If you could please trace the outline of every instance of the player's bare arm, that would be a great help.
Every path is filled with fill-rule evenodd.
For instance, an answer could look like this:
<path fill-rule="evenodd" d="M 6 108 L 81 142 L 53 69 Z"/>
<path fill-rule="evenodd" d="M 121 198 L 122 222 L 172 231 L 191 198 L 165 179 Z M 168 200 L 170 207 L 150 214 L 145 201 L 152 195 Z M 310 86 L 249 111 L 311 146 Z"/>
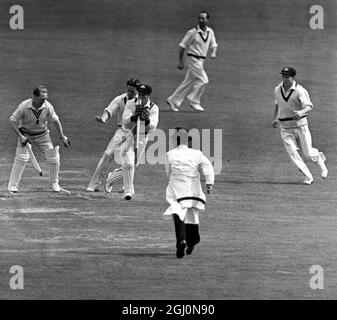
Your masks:
<path fill-rule="evenodd" d="M 97 115 L 95 118 L 98 122 L 102 123 L 106 123 L 106 122 L 110 117 L 110 115 L 107 110 L 103 110 L 105 111 L 101 114 L 103 115 Z"/>
<path fill-rule="evenodd" d="M 210 48 L 210 57 L 214 59 L 216 58 L 217 49 L 216 45 L 215 47 Z"/>
<path fill-rule="evenodd" d="M 16 122 L 12 120 L 10 120 L 11 127 L 13 128 L 14 132 L 18 135 L 19 139 L 22 144 L 22 145 L 26 145 L 27 142 L 29 142 L 29 139 L 25 136 L 19 131 L 19 127 L 17 123 L 18 122 Z"/>
<path fill-rule="evenodd" d="M 312 110 L 312 106 L 308 105 L 307 104 L 304 109 L 293 112 L 295 113 L 294 119 L 298 120 L 299 119 L 306 115 L 308 115 L 306 114 Z"/>
<path fill-rule="evenodd" d="M 178 69 L 183 70 L 184 68 L 184 56 L 185 48 L 181 47 L 179 47 L 179 60 Z"/>
<path fill-rule="evenodd" d="M 68 148 L 70 145 L 70 143 L 68 137 L 64 135 L 62 126 L 60 121 L 59 120 L 55 120 L 54 123 L 55 127 L 57 130 L 60 136 L 60 138 L 63 142 L 64 146 Z"/>
<path fill-rule="evenodd" d="M 274 117 L 272 121 L 272 126 L 273 128 L 277 128 L 278 120 L 277 121 L 278 108 L 278 104 L 275 104 L 274 115 Z"/>

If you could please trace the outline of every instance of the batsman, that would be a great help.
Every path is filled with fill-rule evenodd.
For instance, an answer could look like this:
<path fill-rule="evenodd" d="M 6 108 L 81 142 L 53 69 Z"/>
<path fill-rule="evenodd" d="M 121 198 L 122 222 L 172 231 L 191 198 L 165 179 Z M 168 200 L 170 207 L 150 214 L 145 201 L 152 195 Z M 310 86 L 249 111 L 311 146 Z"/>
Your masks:
<path fill-rule="evenodd" d="M 119 158 L 122 163 L 123 173 L 123 178 L 124 200 L 130 200 L 134 195 L 134 179 L 135 167 L 138 163 L 137 159 L 140 159 L 144 153 L 148 137 L 154 130 L 155 132 L 158 123 L 159 115 L 159 107 L 151 101 L 149 97 L 152 92 L 151 86 L 146 84 L 140 84 L 138 87 L 138 98 L 128 101 L 125 107 L 122 119 L 123 127 L 130 131 L 123 143 L 119 145 L 116 151 Z M 137 149 L 137 156 L 135 153 L 135 149 Z"/>
<path fill-rule="evenodd" d="M 33 97 L 22 102 L 10 117 L 10 122 L 13 129 L 17 135 L 18 139 L 14 161 L 10 175 L 8 190 L 11 193 L 17 193 L 19 185 L 22 175 L 31 153 L 30 146 L 27 146 L 28 143 L 37 148 L 47 162 L 49 170 L 49 179 L 53 191 L 58 192 L 61 190 L 59 183 L 59 173 L 60 163 L 59 146 L 54 147 L 49 134 L 48 123 L 53 122 L 65 147 L 69 147 L 70 143 L 68 138 L 64 135 L 62 126 L 58 116 L 55 111 L 51 103 L 47 101 L 48 95 L 46 87 L 42 86 L 36 86 L 33 91 Z"/>

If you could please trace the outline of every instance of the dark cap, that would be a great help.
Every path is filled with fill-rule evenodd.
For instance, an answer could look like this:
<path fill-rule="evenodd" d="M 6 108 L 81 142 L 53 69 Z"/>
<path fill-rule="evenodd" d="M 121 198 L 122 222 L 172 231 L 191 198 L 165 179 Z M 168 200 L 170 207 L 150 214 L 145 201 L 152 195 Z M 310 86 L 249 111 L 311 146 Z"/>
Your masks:
<path fill-rule="evenodd" d="M 294 68 L 290 67 L 286 67 L 282 69 L 281 72 L 282 75 L 288 75 L 292 77 L 296 75 L 296 70 Z"/>
<path fill-rule="evenodd" d="M 152 89 L 150 85 L 144 84 L 140 84 L 137 89 L 139 91 L 137 92 L 143 93 L 149 95 L 152 93 Z"/>

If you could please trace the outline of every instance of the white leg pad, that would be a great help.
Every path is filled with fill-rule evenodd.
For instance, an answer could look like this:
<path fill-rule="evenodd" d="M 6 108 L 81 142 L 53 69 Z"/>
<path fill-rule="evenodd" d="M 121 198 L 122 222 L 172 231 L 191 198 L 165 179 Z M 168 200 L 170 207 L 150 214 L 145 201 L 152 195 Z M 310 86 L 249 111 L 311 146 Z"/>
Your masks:
<path fill-rule="evenodd" d="M 108 177 L 106 181 L 107 183 L 112 184 L 119 180 L 121 180 L 123 177 L 123 170 L 122 168 L 118 168 L 113 171 L 114 172 L 109 173 Z"/>
<path fill-rule="evenodd" d="M 29 155 L 27 154 L 17 154 L 15 157 L 11 171 L 9 180 L 8 189 L 12 187 L 14 187 L 18 188 L 23 172 L 27 163 L 29 159 Z"/>
<path fill-rule="evenodd" d="M 57 146 L 52 149 L 47 149 L 46 152 L 46 160 L 48 165 L 49 171 L 49 177 L 50 183 L 58 183 L 59 181 L 59 173 L 60 163 L 59 146 Z"/>
<path fill-rule="evenodd" d="M 123 167 L 123 180 L 124 190 L 124 194 L 129 193 L 131 193 L 131 195 L 134 195 L 134 171 L 135 173 L 134 166 L 132 165 L 126 165 L 124 166 Z"/>

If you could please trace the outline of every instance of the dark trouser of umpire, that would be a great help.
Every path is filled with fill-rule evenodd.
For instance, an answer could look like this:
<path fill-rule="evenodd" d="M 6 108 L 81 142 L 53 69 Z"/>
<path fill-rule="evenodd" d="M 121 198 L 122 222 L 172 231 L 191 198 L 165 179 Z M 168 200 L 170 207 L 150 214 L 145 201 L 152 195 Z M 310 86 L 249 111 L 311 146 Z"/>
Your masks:
<path fill-rule="evenodd" d="M 199 228 L 199 224 L 187 224 L 180 220 L 179 216 L 176 214 L 172 214 L 175 228 L 176 240 L 176 246 L 177 250 L 176 254 L 178 259 L 184 257 L 186 245 L 187 247 L 186 254 L 191 254 L 193 250 L 195 245 L 200 242 Z"/>

